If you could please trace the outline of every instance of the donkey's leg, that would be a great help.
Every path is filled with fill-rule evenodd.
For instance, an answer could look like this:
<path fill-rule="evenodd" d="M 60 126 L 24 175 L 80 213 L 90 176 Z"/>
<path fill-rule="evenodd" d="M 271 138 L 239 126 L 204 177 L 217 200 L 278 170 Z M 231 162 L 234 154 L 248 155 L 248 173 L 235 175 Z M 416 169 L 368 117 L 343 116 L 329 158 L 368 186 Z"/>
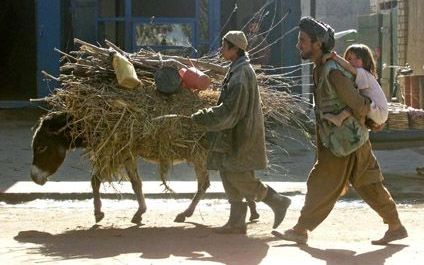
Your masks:
<path fill-rule="evenodd" d="M 93 194 L 94 210 L 94 212 L 96 223 L 100 221 L 104 218 L 104 214 L 101 210 L 102 204 L 101 205 L 100 192 L 99 192 L 101 181 L 98 179 L 96 174 L 93 174 L 91 178 L 91 182 Z"/>
<path fill-rule="evenodd" d="M 163 159 L 161 160 L 159 160 L 159 172 L 161 181 L 164 186 L 165 190 L 168 191 L 173 192 L 173 190 L 169 187 L 167 183 L 169 170 L 172 165 L 172 161 L 171 161 Z"/>
<path fill-rule="evenodd" d="M 254 221 L 258 219 L 259 219 L 260 216 L 258 212 L 257 211 L 256 206 L 256 202 L 253 200 L 249 200 L 248 202 L 248 206 L 250 211 L 250 215 L 249 219 L 250 221 Z"/>
<path fill-rule="evenodd" d="M 204 195 L 209 186 L 210 186 L 209 177 L 206 165 L 206 161 L 195 161 L 193 163 L 197 179 L 198 185 L 198 189 L 192 200 L 192 201 L 188 208 L 183 212 L 177 215 L 177 216 L 174 221 L 177 222 L 184 222 L 186 217 L 191 217 L 196 207 L 200 200 Z"/>
<path fill-rule="evenodd" d="M 139 206 L 131 221 L 132 223 L 137 224 L 141 224 L 142 216 L 143 212 L 144 214 L 146 210 L 147 209 L 144 195 L 142 191 L 142 186 L 141 179 L 138 174 L 137 167 L 137 165 L 126 164 L 126 170 L 128 175 L 131 182 L 132 188 L 136 196 L 138 203 Z"/>

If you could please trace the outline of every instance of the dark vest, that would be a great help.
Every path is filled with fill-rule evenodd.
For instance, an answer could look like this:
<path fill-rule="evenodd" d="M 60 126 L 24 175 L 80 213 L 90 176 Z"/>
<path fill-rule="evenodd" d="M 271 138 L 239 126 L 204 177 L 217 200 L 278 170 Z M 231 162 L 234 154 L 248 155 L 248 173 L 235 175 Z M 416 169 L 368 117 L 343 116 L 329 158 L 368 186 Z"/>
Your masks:
<path fill-rule="evenodd" d="M 369 139 L 368 129 L 352 116 L 348 117 L 343 123 L 342 126 L 338 127 L 321 118 L 323 114 L 328 113 L 339 114 L 347 105 L 339 99 L 335 90 L 329 80 L 329 73 L 335 69 L 340 70 L 347 77 L 352 79 L 352 75 L 343 69 L 343 68 L 333 61 L 328 61 L 322 68 L 315 91 L 315 112 L 317 121 L 319 137 L 323 145 L 331 151 L 336 156 L 341 157 L 349 155 L 355 151 Z"/>

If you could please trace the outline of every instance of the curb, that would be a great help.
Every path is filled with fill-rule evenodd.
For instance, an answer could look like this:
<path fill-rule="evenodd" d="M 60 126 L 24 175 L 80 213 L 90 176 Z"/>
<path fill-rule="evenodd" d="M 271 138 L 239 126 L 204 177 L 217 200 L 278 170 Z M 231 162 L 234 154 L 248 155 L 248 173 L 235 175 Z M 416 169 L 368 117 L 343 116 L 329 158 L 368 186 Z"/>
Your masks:
<path fill-rule="evenodd" d="M 0 192 L 0 201 L 12 204 L 31 201 L 37 199 L 70 200 L 78 200 L 93 199 L 90 181 L 64 182 L 59 182 L 49 181 L 44 186 L 40 186 L 30 181 L 21 181 Z M 197 189 L 197 181 L 171 181 L 167 184 L 176 192 L 174 193 L 165 191 L 160 181 L 144 181 L 142 184 L 143 191 L 146 198 L 163 199 L 191 199 L 194 195 Z M 126 181 L 124 182 L 115 182 L 102 184 L 100 190 L 101 198 L 116 199 L 136 199 L 130 183 Z M 267 185 L 271 186 L 277 191 L 288 196 L 305 194 L 306 190 L 306 182 L 263 182 Z M 220 181 L 212 181 L 206 193 L 203 198 L 210 199 L 226 199 L 224 190 Z"/>
<path fill-rule="evenodd" d="M 61 182 L 48 181 L 44 186 L 40 186 L 30 181 L 17 182 L 9 188 L 0 190 L 0 201 L 10 204 L 16 204 L 30 201 L 38 199 L 65 200 L 85 200 L 93 198 L 90 181 Z M 143 191 L 146 198 L 157 199 L 191 199 L 194 195 L 197 189 L 197 181 L 171 181 L 167 184 L 176 192 L 174 193 L 165 191 L 160 181 L 143 181 Z M 129 182 L 114 182 L 102 184 L 100 190 L 102 199 L 136 199 Z M 420 187 L 412 187 L 408 188 L 402 187 L 388 187 L 395 201 L 401 201 L 405 203 L 413 203 L 424 202 L 424 189 Z M 306 195 L 306 182 L 263 182 L 267 185 L 271 186 L 278 192 L 287 196 Z M 227 199 L 220 181 L 213 181 L 202 199 Z M 350 188 L 347 194 L 339 199 L 343 200 L 356 200 L 360 198 L 354 189 Z"/>

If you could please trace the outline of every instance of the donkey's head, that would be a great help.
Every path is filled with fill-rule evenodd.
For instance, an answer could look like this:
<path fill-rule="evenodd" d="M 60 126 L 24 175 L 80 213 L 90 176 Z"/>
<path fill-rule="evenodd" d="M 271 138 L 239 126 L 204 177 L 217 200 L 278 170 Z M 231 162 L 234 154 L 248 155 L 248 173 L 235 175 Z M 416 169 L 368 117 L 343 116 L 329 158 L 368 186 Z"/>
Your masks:
<path fill-rule="evenodd" d="M 57 170 L 63 162 L 70 144 L 69 135 L 69 126 L 68 128 L 69 117 L 64 113 L 58 113 L 50 113 L 40 119 L 40 122 L 34 133 L 32 143 L 33 155 L 33 159 L 31 171 L 31 177 L 34 182 L 42 186 L 47 181 L 49 176 L 56 172 Z"/>

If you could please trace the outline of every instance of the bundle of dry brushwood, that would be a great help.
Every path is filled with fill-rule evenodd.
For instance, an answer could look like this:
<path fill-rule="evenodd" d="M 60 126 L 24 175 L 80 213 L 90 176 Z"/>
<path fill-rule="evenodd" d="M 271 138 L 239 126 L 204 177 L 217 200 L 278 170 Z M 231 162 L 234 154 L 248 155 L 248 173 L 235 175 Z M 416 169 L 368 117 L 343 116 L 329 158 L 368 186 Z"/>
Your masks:
<path fill-rule="evenodd" d="M 197 151 L 207 149 L 206 131 L 192 123 L 188 117 L 199 109 L 216 105 L 219 94 L 219 87 L 227 70 L 219 60 L 210 58 L 191 59 L 175 56 L 167 56 L 148 50 L 142 50 L 131 54 L 123 51 L 110 42 L 106 41 L 108 48 L 103 48 L 75 39 L 75 42 L 81 45 L 79 50 L 68 53 L 57 51 L 63 54 L 59 77 L 48 76 L 60 82 L 60 87 L 45 99 L 51 107 L 51 111 L 67 112 L 72 118 L 72 138 L 83 137 L 87 144 L 86 153 L 95 171 L 106 181 L 117 180 L 114 176 L 125 177 L 121 172 L 124 164 L 135 160 L 143 148 L 143 158 L 147 159 L 167 161 L 177 160 L 183 157 L 201 155 L 205 153 Z M 258 77 L 265 116 L 266 120 L 289 125 L 305 131 L 306 103 L 302 98 L 269 88 L 268 84 L 272 77 L 261 73 Z M 155 89 L 154 75 L 157 70 L 164 66 L 187 67 L 193 65 L 207 73 L 212 79 L 211 88 L 203 91 L 194 91 L 182 88 L 172 95 L 163 95 Z M 112 64 L 111 56 L 115 51 L 126 57 L 134 66 L 141 85 L 131 90 L 119 88 Z M 178 114 L 173 118 L 155 119 L 168 114 Z M 272 82 L 282 82 L 277 79 Z"/>

